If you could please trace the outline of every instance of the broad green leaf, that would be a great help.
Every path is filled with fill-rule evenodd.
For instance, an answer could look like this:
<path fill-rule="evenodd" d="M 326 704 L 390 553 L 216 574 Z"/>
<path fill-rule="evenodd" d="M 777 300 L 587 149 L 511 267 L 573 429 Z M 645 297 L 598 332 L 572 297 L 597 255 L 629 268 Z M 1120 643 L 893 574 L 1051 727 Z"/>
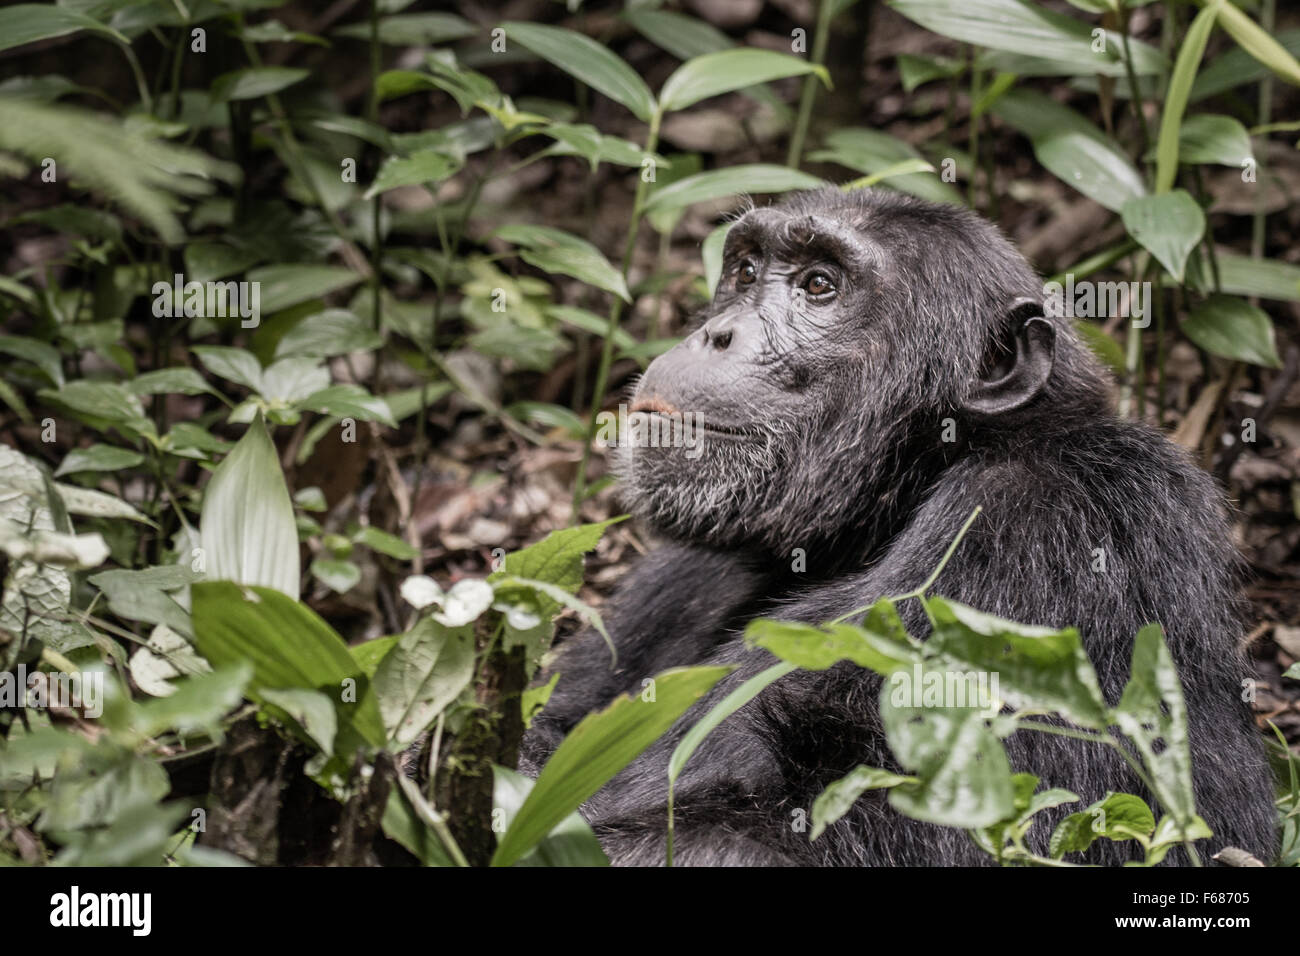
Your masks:
<path fill-rule="evenodd" d="M 661 109 L 666 112 L 681 110 L 707 98 L 777 79 L 814 73 L 827 87 L 831 86 L 829 74 L 824 67 L 787 54 L 753 48 L 736 48 L 701 55 L 684 63 L 665 82 L 660 93 Z"/>
<path fill-rule="evenodd" d="M 338 418 L 349 417 L 367 421 L 378 421 L 390 427 L 397 427 L 387 403 L 381 398 L 372 395 L 360 386 L 353 384 L 341 384 L 327 387 L 297 401 L 298 407 Z"/>
<path fill-rule="evenodd" d="M 386 733 L 393 747 L 400 749 L 416 740 L 461 693 L 469 685 L 474 673 L 474 640 L 471 626 L 447 628 L 428 617 L 421 619 L 412 630 L 401 636 L 392 650 L 381 661 L 375 673 L 374 684 Z"/>
<path fill-rule="evenodd" d="M 1145 183 L 1124 152 L 1083 116 L 1035 91 L 1020 89 L 1007 92 L 990 111 L 1030 138 L 1037 159 L 1051 172 L 1068 185 L 1117 213 L 1128 200 L 1147 194 Z"/>
<path fill-rule="evenodd" d="M 580 813 L 574 812 L 564 819 L 541 840 L 533 851 L 521 859 L 516 865 L 524 866 L 574 867 L 579 866 L 608 866 L 609 862 L 590 827 Z M 494 810 L 500 811 L 507 831 L 518 811 L 535 785 L 532 779 L 504 767 L 494 766 Z"/>
<path fill-rule="evenodd" d="M 348 754 L 363 743 L 382 748 L 386 740 L 376 700 L 360 668 L 340 636 L 309 608 L 273 589 L 239 585 L 226 581 L 205 581 L 191 586 L 195 645 L 216 669 L 249 661 L 254 673 L 247 692 L 258 701 L 262 689 L 306 689 L 322 691 L 334 704 L 338 717 L 337 754 Z"/>
<path fill-rule="evenodd" d="M 999 675 L 998 690 L 1013 707 L 1055 710 L 1079 726 L 1101 730 L 1107 727 L 1106 705 L 1094 670 L 1076 629 L 1059 630 L 1024 626 L 983 613 L 956 602 L 936 597 L 926 602 L 936 624 L 926 647 L 942 659 L 949 670 Z M 934 663 L 927 661 L 927 670 L 934 669 Z"/>
<path fill-rule="evenodd" d="M 208 371 L 217 376 L 244 386 L 255 392 L 260 393 L 262 386 L 262 371 L 260 363 L 254 355 L 246 350 L 227 346 L 194 346 L 191 350 Z"/>
<path fill-rule="evenodd" d="M 1096 839 L 1104 837 L 1116 841 L 1151 835 L 1157 825 L 1152 812 L 1143 799 L 1127 793 L 1111 793 L 1084 810 L 1069 815 L 1059 823 L 1050 840 L 1049 854 L 1058 859 L 1068 852 L 1080 852 L 1087 849 Z"/>
<path fill-rule="evenodd" d="M 810 840 L 816 840 L 826 828 L 842 818 L 865 791 L 875 789 L 889 789 L 904 784 L 917 784 L 921 782 L 915 777 L 899 775 L 881 769 L 864 766 L 858 766 L 848 774 L 827 786 L 814 802 L 811 816 L 813 825 L 810 835 Z"/>
<path fill-rule="evenodd" d="M 1239 298 L 1226 295 L 1215 295 L 1194 309 L 1182 325 L 1182 332 L 1196 344 L 1212 354 L 1273 368 L 1280 367 L 1272 321 L 1264 311 Z"/>
<path fill-rule="evenodd" d="M 171 393 L 189 395 L 208 393 L 213 390 L 197 371 L 188 367 L 176 367 L 155 370 L 139 376 L 126 383 L 126 387 L 136 395 L 150 395 Z"/>
<path fill-rule="evenodd" d="M 196 674 L 177 681 L 168 695 L 140 703 L 132 719 L 132 728 L 144 738 L 156 736 L 166 730 L 174 730 L 183 733 L 219 733 L 222 718 L 240 704 L 246 684 L 252 679 L 252 667 L 244 662 L 206 673 Z"/>
<path fill-rule="evenodd" d="M 1129 235 L 1150 252 L 1180 284 L 1183 280 L 1187 257 L 1203 236 L 1206 225 L 1204 212 L 1194 198 L 1182 188 L 1170 192 L 1132 199 L 1125 203 L 1120 213 Z"/>
<path fill-rule="evenodd" d="M 1097 323 L 1080 319 L 1073 321 L 1073 327 L 1094 354 L 1099 359 L 1117 375 L 1122 374 L 1126 366 L 1126 360 L 1123 346 Z"/>
<path fill-rule="evenodd" d="M 735 44 L 729 36 L 707 22 L 676 11 L 629 6 L 621 17 L 648 39 L 678 59 L 685 61 L 704 55 L 732 48 Z"/>
<path fill-rule="evenodd" d="M 354 536 L 354 541 L 401 561 L 410 561 L 418 555 L 418 550 L 399 537 L 372 526 L 367 526 Z"/>
<path fill-rule="evenodd" d="M 144 462 L 144 456 L 134 451 L 102 444 L 95 444 L 87 447 L 74 449 L 67 454 L 54 473 L 55 477 L 70 474 L 88 472 L 119 471 L 132 468 Z"/>
<path fill-rule="evenodd" d="M 515 42 L 628 109 L 639 119 L 648 124 L 657 107 L 654 97 L 640 76 L 606 47 L 585 35 L 564 28 L 524 22 L 508 22 L 503 25 L 509 41 Z"/>
<path fill-rule="evenodd" d="M 367 200 L 394 188 L 413 185 L 430 186 L 442 181 L 455 174 L 461 168 L 462 160 L 435 149 L 424 149 L 406 156 L 393 156 L 388 158 L 381 167 L 374 182 L 362 197 Z"/>
<path fill-rule="evenodd" d="M 707 714 L 693 725 L 674 750 L 669 761 L 668 772 L 670 787 L 675 783 L 686 763 L 706 737 L 721 723 L 752 700 L 765 688 L 783 676 L 797 669 L 795 664 L 781 662 L 765 669 L 742 683 L 711 708 Z"/>
<path fill-rule="evenodd" d="M 382 817 L 381 824 L 385 834 L 407 849 L 425 866 L 448 867 L 458 865 L 452 859 L 437 832 L 433 822 L 446 819 L 430 806 L 417 785 L 403 774 L 399 774 L 397 780 L 398 786 L 392 789 Z"/>
<path fill-rule="evenodd" d="M 272 689 L 263 687 L 260 692 L 263 702 L 279 709 L 292 719 L 324 754 L 333 754 L 338 725 L 338 716 L 330 697 L 318 691 L 301 688 Z"/>
<path fill-rule="evenodd" d="M 1210 5 L 1201 10 L 1193 20 L 1185 36 L 1177 57 L 1165 97 L 1156 152 L 1155 192 L 1160 193 L 1170 191 L 1176 177 L 1179 163 L 1180 128 L 1194 79 L 1210 34 L 1216 21 L 1218 6 Z"/>
<path fill-rule="evenodd" d="M 260 307 L 264 316 L 298 304 L 356 284 L 362 280 L 362 276 L 348 268 L 334 266 L 295 263 L 269 265 L 247 272 L 247 281 L 260 283 Z"/>
<path fill-rule="evenodd" d="M 1197 0 L 1208 10 L 1216 10 L 1219 23 L 1248 54 L 1290 83 L 1300 85 L 1300 63 L 1282 45 L 1231 2 L 1215 2 L 1207 4 L 1209 0 Z"/>
<path fill-rule="evenodd" d="M 120 423 L 136 429 L 146 427 L 146 419 L 142 403 L 137 395 L 123 384 L 82 379 L 70 382 L 58 390 L 43 390 L 38 394 L 48 395 L 74 411 L 114 423 Z"/>
<path fill-rule="evenodd" d="M 368 676 L 373 678 L 374 674 L 383 658 L 390 652 L 402 635 L 390 635 L 385 637 L 377 638 L 349 646 L 349 651 L 363 672 Z"/>
<path fill-rule="evenodd" d="M 317 393 L 329 389 L 330 377 L 329 369 L 318 359 L 290 356 L 277 360 L 262 371 L 259 392 L 262 397 L 270 402 L 296 403 L 304 401 Z"/>
<path fill-rule="evenodd" d="M 915 819 L 970 829 L 987 826 L 1009 817 L 1014 811 L 1011 770 L 1001 743 L 975 708 L 895 706 L 887 690 L 881 697 L 881 714 L 888 742 L 901 766 L 919 779 L 919 783 L 900 784 L 889 791 L 889 802 L 897 811 Z"/>
<path fill-rule="evenodd" d="M 64 382 L 60 353 L 52 346 L 35 338 L 7 335 L 0 335 L 0 353 L 5 353 L 27 361 L 39 368 L 53 384 L 61 386 Z"/>
<path fill-rule="evenodd" d="M 769 619 L 756 619 L 748 624 L 745 630 L 746 643 L 764 648 L 780 658 L 806 670 L 824 670 L 843 660 L 848 660 L 879 673 L 888 675 L 900 669 L 911 666 L 914 656 L 909 648 L 865 629 L 850 624 L 830 624 L 818 627 L 797 622 L 788 622 Z"/>
<path fill-rule="evenodd" d="M 644 212 L 660 209 L 683 208 L 696 203 L 743 194 L 782 193 L 793 190 L 815 189 L 825 185 L 823 181 L 811 175 L 785 167 L 765 164 L 750 164 L 709 171 L 685 178 L 655 192 L 646 202 Z"/>
<path fill-rule="evenodd" d="M 324 357 L 377 349 L 384 341 L 371 325 L 349 310 L 336 308 L 324 310 L 304 317 L 280 338 L 275 350 L 275 359 L 291 355 L 310 357 Z"/>
<path fill-rule="evenodd" d="M 273 588 L 294 599 L 298 598 L 300 573 L 298 538 L 292 505 L 275 448 L 259 415 L 213 474 L 204 491 L 200 522 L 207 579 L 214 581 L 230 581 Z"/>
<path fill-rule="evenodd" d="M 276 93 L 304 79 L 311 74 L 308 69 L 281 67 L 255 67 L 242 69 L 223 74 L 212 81 L 211 98 L 214 103 L 254 99 Z"/>
<path fill-rule="evenodd" d="M 1124 76 L 1123 35 L 1107 30 L 1101 51 L 1094 50 L 1093 25 L 1023 0 L 963 0 L 959 4 L 948 0 L 890 0 L 889 6 L 906 17 L 940 35 L 978 46 L 1017 53 L 1031 52 L 1035 57 L 1060 63 L 1065 73 L 1079 69 L 1110 76 Z M 1165 60 L 1157 49 L 1130 37 L 1134 71 L 1139 75 L 1157 74 L 1164 68 Z"/>
<path fill-rule="evenodd" d="M 1220 252 L 1217 257 L 1222 291 L 1236 295 L 1251 296 L 1280 300 L 1300 301 L 1300 266 L 1276 260 L 1258 259 L 1234 253 Z"/>
<path fill-rule="evenodd" d="M 43 4 L 18 4 L 0 10 L 0 51 L 42 40 L 62 36 L 82 30 L 89 30 L 126 45 L 130 42 L 127 37 L 81 12 L 47 3 Z"/>
<path fill-rule="evenodd" d="M 513 224 L 498 228 L 494 233 L 498 238 L 521 247 L 520 257 L 530 264 L 547 272 L 568 275 L 613 294 L 630 303 L 631 298 L 623 277 L 594 245 L 584 240 L 558 229 L 535 225 Z"/>
<path fill-rule="evenodd" d="M 550 758 L 498 846 L 491 865 L 511 866 L 672 726 L 686 710 L 733 669 L 728 667 L 698 667 L 665 671 L 654 677 L 654 701 L 621 695 L 604 710 L 588 715 L 573 729 Z"/>
<path fill-rule="evenodd" d="M 1179 162 L 1189 164 L 1216 164 L 1240 168 L 1245 160 L 1253 160 L 1254 156 L 1249 134 L 1241 122 L 1232 117 L 1214 114 L 1198 114 L 1184 119 L 1180 130 L 1179 145 Z"/>
<path fill-rule="evenodd" d="M 1267 76 L 1270 71 L 1241 47 L 1234 47 L 1216 58 L 1198 73 L 1190 98 L 1192 102 L 1197 102 L 1226 92 L 1242 85 L 1255 83 Z M 1300 55 L 1300 27 L 1276 32 L 1273 37 L 1292 56 Z"/>
<path fill-rule="evenodd" d="M 310 568 L 311 575 L 337 593 L 344 594 L 357 585 L 361 579 L 361 569 L 351 561 L 319 557 L 313 561 Z"/>
<path fill-rule="evenodd" d="M 595 549 L 608 526 L 623 520 L 626 515 L 602 522 L 582 525 L 551 532 L 539 542 L 505 556 L 504 569 L 494 573 L 489 580 L 494 583 L 506 576 L 544 581 L 558 586 L 573 594 L 582 585 L 584 554 Z M 560 609 L 557 603 L 551 607 L 550 614 Z"/>

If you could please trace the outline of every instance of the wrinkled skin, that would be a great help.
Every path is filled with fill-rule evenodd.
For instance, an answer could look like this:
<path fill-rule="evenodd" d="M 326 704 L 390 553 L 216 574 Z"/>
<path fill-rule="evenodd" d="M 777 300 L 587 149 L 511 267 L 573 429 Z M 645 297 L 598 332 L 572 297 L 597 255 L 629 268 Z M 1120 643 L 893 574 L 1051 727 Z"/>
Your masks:
<path fill-rule="evenodd" d="M 738 668 L 583 808 L 615 864 L 653 864 L 663 861 L 667 759 L 683 733 L 725 694 L 775 661 L 768 652 L 746 649 L 739 633 L 758 616 L 821 624 L 885 596 L 910 592 L 928 577 L 976 505 L 983 509 L 931 591 L 1013 620 L 1051 627 L 1078 626 L 1107 698 L 1114 704 L 1128 676 L 1133 636 L 1147 621 L 1160 621 L 1185 686 L 1199 811 L 1216 835 L 1199 846 L 1203 857 L 1231 844 L 1269 859 L 1276 842 L 1270 775 L 1239 688 L 1250 672 L 1242 647 L 1237 568 L 1221 497 L 1211 481 L 1156 431 L 1112 414 L 1103 375 L 1066 320 L 1042 315 L 1042 283 L 994 227 L 966 211 L 884 192 L 825 190 L 745 214 L 729 233 L 717 295 L 701 327 L 650 365 L 631 402 L 639 415 L 698 412 L 706 424 L 704 452 L 692 460 L 673 447 L 621 449 L 619 462 L 628 506 L 667 540 L 621 582 L 605 619 L 620 653 L 616 669 L 598 635 L 580 635 L 560 652 L 557 689 L 525 740 L 522 766 L 533 773 L 581 717 L 668 667 L 724 663 Z M 689 864 L 939 865 L 989 862 L 962 831 L 904 819 L 871 791 L 814 843 L 795 825 L 824 787 L 860 764 L 899 770 L 885 741 L 878 711 L 880 679 L 846 662 L 823 672 L 796 672 L 782 678 L 706 738 L 677 783 L 676 861 Z M 1012 766 L 1077 793 L 1084 803 L 1047 812 L 1030 839 L 1041 853 L 1055 820 L 1112 790 L 1145 793 L 1113 750 L 1069 738 L 1022 731 L 1005 741 Z M 1086 858 L 1114 864 L 1139 854 L 1130 844 L 1099 840 Z M 900 608 L 911 633 L 924 636 L 930 627 L 916 600 Z M 1092 570 L 1097 548 L 1106 552 L 1106 572 Z"/>

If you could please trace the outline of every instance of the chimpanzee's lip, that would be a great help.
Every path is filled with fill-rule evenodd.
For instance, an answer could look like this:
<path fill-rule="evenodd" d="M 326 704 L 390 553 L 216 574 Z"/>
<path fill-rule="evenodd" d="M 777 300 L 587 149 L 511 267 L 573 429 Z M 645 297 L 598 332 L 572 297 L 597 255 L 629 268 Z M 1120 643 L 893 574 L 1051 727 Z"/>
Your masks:
<path fill-rule="evenodd" d="M 730 437 L 749 437 L 752 432 L 748 429 L 734 425 L 721 425 L 714 422 L 704 413 L 684 413 L 671 404 L 656 396 L 637 398 L 632 404 L 629 410 L 632 414 L 640 413 L 656 415 L 681 417 L 693 422 L 695 427 L 707 432 Z"/>

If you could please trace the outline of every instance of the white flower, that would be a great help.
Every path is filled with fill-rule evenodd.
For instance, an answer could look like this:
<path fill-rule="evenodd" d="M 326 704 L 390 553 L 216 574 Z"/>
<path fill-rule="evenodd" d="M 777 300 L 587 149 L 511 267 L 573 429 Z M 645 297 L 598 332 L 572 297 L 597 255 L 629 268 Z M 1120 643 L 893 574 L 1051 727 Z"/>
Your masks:
<path fill-rule="evenodd" d="M 458 627 L 472 622 L 491 606 L 493 598 L 493 588 L 483 579 L 466 579 L 457 582 L 441 600 L 435 601 L 444 609 L 442 614 L 436 613 L 432 614 L 433 619 L 448 627 Z"/>
<path fill-rule="evenodd" d="M 430 605 L 443 603 L 444 593 L 436 581 L 426 575 L 417 575 L 406 578 L 400 586 L 400 595 L 409 604 L 418 609 L 422 609 Z"/>

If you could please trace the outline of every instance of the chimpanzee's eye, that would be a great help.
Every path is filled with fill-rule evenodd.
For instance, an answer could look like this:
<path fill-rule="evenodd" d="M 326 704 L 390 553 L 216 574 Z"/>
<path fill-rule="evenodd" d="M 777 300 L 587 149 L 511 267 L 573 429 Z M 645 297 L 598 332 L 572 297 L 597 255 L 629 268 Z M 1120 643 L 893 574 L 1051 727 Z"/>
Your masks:
<path fill-rule="evenodd" d="M 806 279 L 803 287 L 810 296 L 819 297 L 829 295 L 835 291 L 835 287 L 832 281 L 825 273 L 815 272 Z"/>
<path fill-rule="evenodd" d="M 737 284 L 741 286 L 747 286 L 753 284 L 757 278 L 757 271 L 752 262 L 746 260 L 742 264 L 737 276 Z"/>

